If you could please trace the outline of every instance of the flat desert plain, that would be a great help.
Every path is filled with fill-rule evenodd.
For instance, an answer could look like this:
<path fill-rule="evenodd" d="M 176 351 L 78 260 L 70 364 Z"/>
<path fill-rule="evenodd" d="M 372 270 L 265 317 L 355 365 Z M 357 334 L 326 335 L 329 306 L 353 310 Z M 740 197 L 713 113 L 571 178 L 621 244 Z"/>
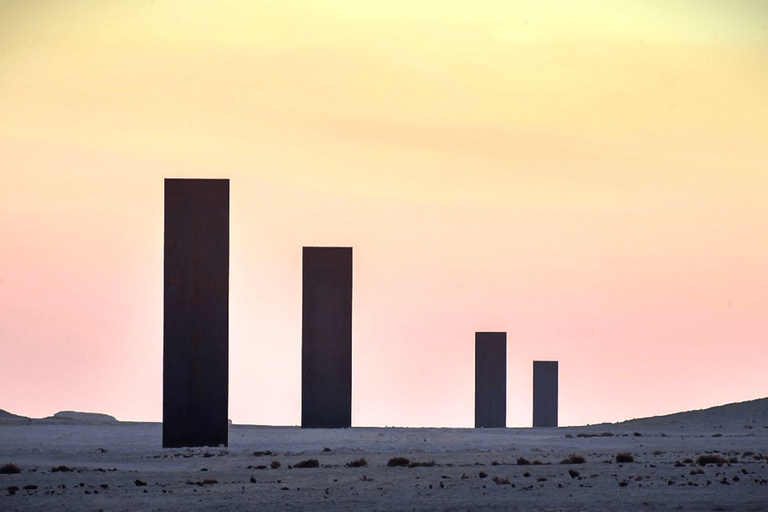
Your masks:
<path fill-rule="evenodd" d="M 101 417 L 78 414 L 38 420 L 16 417 L 5 413 L 0 416 L 0 465 L 11 474 L 0 474 L 0 511 L 52 510 L 168 510 L 447 510 L 648 511 L 671 510 L 708 511 L 768 511 L 768 398 L 701 410 L 611 424 L 558 428 L 459 429 L 455 428 L 357 428 L 337 430 L 305 430 L 295 427 L 231 425 L 228 448 L 161 449 L 161 424 L 108 421 Z"/>

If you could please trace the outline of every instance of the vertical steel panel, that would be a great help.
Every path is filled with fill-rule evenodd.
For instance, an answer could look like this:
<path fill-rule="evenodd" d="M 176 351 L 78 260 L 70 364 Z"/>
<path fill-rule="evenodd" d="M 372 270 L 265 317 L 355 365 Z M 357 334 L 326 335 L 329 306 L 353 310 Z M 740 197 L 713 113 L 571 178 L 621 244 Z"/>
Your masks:
<path fill-rule="evenodd" d="M 558 427 L 558 361 L 533 361 L 533 427 Z"/>
<path fill-rule="evenodd" d="M 475 337 L 475 428 L 504 428 L 506 424 L 506 332 L 476 332 Z"/>
<path fill-rule="evenodd" d="M 326 247 L 303 247 L 302 343 L 302 428 L 351 428 L 352 376 L 352 248 Z"/>
<path fill-rule="evenodd" d="M 163 415 L 163 447 L 227 446 L 228 442 L 228 318 L 229 252 L 229 179 L 165 179 L 164 283 Z"/>

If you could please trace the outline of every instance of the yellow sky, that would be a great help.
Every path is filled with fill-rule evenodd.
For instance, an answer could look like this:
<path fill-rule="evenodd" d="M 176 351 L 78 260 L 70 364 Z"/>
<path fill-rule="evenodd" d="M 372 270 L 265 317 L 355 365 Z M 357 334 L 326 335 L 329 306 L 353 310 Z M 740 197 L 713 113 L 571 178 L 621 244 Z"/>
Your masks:
<path fill-rule="evenodd" d="M 447 1 L 329 2 L 4 0 L 0 4 L 0 235 L 6 244 L 0 258 L 0 342 L 17 363 L 0 362 L 0 389 L 20 375 L 55 373 L 92 363 L 104 372 L 74 372 L 51 399 L 51 381 L 20 390 L 8 409 L 40 415 L 50 408 L 97 408 L 140 419 L 159 419 L 161 331 L 162 177 L 221 176 L 232 178 L 232 414 L 237 421 L 295 423 L 298 419 L 300 251 L 301 245 L 355 245 L 355 424 L 469 424 L 471 419 L 471 350 L 474 330 L 498 329 L 510 332 L 510 425 L 529 422 L 530 359 L 561 359 L 564 422 L 590 422 L 765 395 L 751 387 L 765 358 L 766 277 L 768 205 L 768 1 Z M 643 360 L 658 389 L 698 349 L 701 363 L 682 372 L 680 393 L 659 405 L 646 398 L 649 384 L 616 369 L 628 358 Z M 727 358 L 721 347 L 730 347 L 745 367 L 725 389 L 692 384 Z M 144 405 L 124 405 L 120 392 L 137 385 L 153 398 Z M 275 363 L 254 377 L 247 361 L 266 358 Z M 433 366 L 413 361 L 438 353 Z M 123 375 L 117 384 L 103 387 L 110 374 Z M 56 357 L 35 359 L 54 345 Z"/>

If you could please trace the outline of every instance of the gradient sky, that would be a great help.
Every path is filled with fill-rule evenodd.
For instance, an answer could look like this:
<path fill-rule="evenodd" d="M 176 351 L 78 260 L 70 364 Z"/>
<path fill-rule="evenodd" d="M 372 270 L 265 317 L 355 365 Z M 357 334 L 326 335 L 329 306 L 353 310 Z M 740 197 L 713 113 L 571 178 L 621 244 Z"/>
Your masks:
<path fill-rule="evenodd" d="M 161 420 L 163 177 L 229 177 L 231 181 L 230 416 L 237 423 L 296 424 L 300 422 L 301 246 L 354 246 L 353 425 L 472 426 L 474 331 L 501 330 L 508 332 L 508 426 L 530 426 L 533 359 L 560 360 L 560 418 L 563 425 L 619 420 L 768 396 L 768 0 L 544 1 L 539 2 L 416 0 L 361 1 L 1 0 L 0 16 L 0 409 L 41 417 L 65 409 L 106 412 L 124 420 Z"/>

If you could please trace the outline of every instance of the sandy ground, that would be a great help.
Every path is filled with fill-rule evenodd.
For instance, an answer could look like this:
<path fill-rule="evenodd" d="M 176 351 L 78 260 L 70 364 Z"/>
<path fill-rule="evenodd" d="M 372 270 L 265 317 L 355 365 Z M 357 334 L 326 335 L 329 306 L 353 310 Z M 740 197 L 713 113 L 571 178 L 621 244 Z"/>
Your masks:
<path fill-rule="evenodd" d="M 613 424 L 553 429 L 431 429 L 357 428 L 341 430 L 303 430 L 293 427 L 231 426 L 229 448 L 161 449 L 161 425 L 151 423 L 53 424 L 42 422 L 7 422 L 0 425 L 0 464 L 15 463 L 22 473 L 0 475 L 0 511 L 29 510 L 531 510 L 563 511 L 586 510 L 635 511 L 676 510 L 708 511 L 745 510 L 768 511 L 768 400 L 764 399 L 698 412 Z M 397 456 L 434 466 L 388 467 L 388 461 Z M 699 465 L 694 462 L 703 454 L 722 456 L 728 463 Z M 319 468 L 295 468 L 296 463 L 317 458 Z M 631 452 L 635 462 L 617 463 L 618 452 Z M 584 456 L 583 464 L 561 464 L 571 454 Z M 347 467 L 348 462 L 364 458 L 368 467 Z M 534 464 L 517 464 L 521 456 Z M 279 461 L 281 467 L 272 469 L 271 461 Z"/>

